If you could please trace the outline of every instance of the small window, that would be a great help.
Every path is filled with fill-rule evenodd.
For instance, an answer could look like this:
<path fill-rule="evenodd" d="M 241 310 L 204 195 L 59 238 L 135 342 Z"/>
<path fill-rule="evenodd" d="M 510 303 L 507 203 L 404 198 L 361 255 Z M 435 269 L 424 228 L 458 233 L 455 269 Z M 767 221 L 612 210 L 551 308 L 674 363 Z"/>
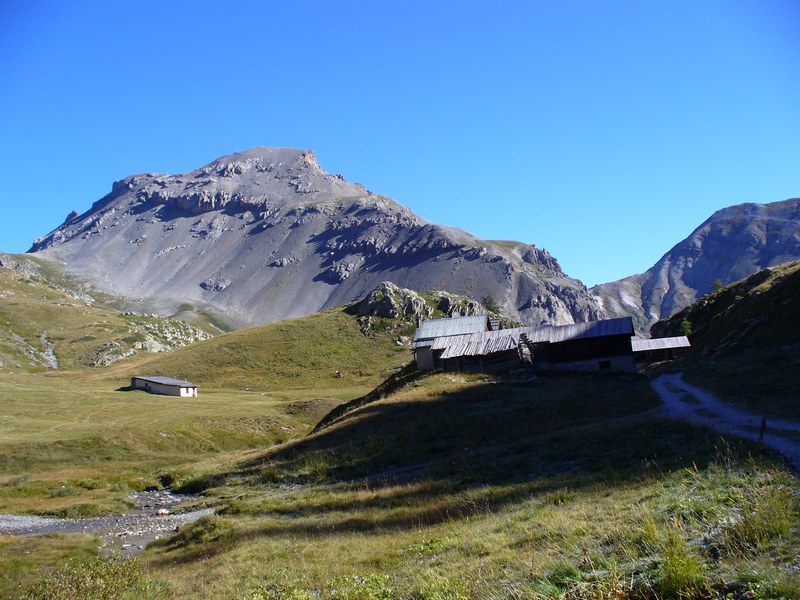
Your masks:
<path fill-rule="evenodd" d="M 609 360 L 602 360 L 604 361 L 599 361 L 598 366 L 599 370 L 603 371 L 610 370 L 611 370 L 611 361 Z"/>

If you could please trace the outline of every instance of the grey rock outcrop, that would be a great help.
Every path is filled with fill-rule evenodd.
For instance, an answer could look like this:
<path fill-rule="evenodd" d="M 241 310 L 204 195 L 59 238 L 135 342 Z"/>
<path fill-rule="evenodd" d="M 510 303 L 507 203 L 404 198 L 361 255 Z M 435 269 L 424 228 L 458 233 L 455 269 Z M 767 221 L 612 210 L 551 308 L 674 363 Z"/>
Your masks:
<path fill-rule="evenodd" d="M 436 291 L 432 293 L 437 309 L 443 313 L 446 317 L 453 317 L 468 316 L 478 314 L 485 314 L 487 311 L 480 303 L 465 296 L 460 296 L 441 291 Z"/>
<path fill-rule="evenodd" d="M 322 170 L 311 151 L 275 148 L 256 148 L 221 158 L 193 172 L 179 175 L 140 174 L 115 182 L 110 193 L 81 215 L 71 215 L 59 228 L 35 242 L 30 251 L 60 264 L 69 273 L 85 280 L 103 292 L 130 299 L 141 310 L 172 314 L 182 305 L 208 310 L 234 328 L 304 315 L 362 298 L 384 280 L 421 293 L 433 289 L 480 298 L 491 295 L 507 316 L 529 324 L 559 324 L 590 320 L 604 315 L 581 282 L 564 275 L 555 259 L 544 250 L 523 243 L 483 241 L 461 230 L 427 222 L 394 201 Z"/>
<path fill-rule="evenodd" d="M 39 276 L 39 270 L 27 260 L 21 260 L 16 256 L 10 255 L 0 252 L 0 268 L 5 268 L 17 271 L 29 275 Z"/>
<path fill-rule="evenodd" d="M 671 249 L 651 268 L 644 273 L 593 287 L 590 292 L 610 316 L 632 316 L 639 332 L 647 332 L 652 324 L 681 310 L 711 291 L 716 279 L 726 285 L 744 278 L 762 269 L 800 258 L 800 198 L 765 204 L 741 204 L 717 211 L 686 238 Z"/>
<path fill-rule="evenodd" d="M 374 316 L 386 318 L 412 317 L 426 319 L 433 315 L 433 309 L 428 305 L 423 297 L 412 290 L 403 289 L 390 282 L 382 282 L 362 300 L 348 307 L 348 312 L 362 316 Z"/>

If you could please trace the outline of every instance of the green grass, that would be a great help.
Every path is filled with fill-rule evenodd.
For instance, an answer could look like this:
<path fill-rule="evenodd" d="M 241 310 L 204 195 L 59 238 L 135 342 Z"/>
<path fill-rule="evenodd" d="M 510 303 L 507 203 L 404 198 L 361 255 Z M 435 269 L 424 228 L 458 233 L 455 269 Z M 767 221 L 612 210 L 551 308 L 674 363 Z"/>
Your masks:
<path fill-rule="evenodd" d="M 782 476 L 779 472 L 712 463 L 703 470 L 678 470 L 659 477 L 571 486 L 568 479 L 450 489 L 427 482 L 385 484 L 360 482 L 291 492 L 264 505 L 260 513 L 231 513 L 209 523 L 195 524 L 179 536 L 156 546 L 144 556 L 150 561 L 154 581 L 169 585 L 171 597 L 189 596 L 211 598 L 242 590 L 242 597 L 352 597 L 433 598 L 439 597 L 496 598 L 574 597 L 579 598 L 706 597 L 713 591 L 742 591 L 756 586 L 765 591 L 799 591 L 798 577 L 780 573 L 780 564 L 791 564 L 798 531 L 775 537 L 760 551 L 733 557 L 703 548 L 703 541 L 746 509 L 722 504 L 711 496 L 699 503 L 692 491 L 698 485 L 720 492 L 734 486 L 745 489 L 756 478 Z M 691 505 L 695 513 L 680 517 L 679 508 Z"/>
<path fill-rule="evenodd" d="M 395 333 L 391 327 L 367 337 L 359 331 L 356 319 L 338 310 L 308 318 L 237 332 L 177 353 L 133 357 L 104 368 L 47 371 L 32 369 L 0 373 L 0 396 L 3 400 L 3 413 L 0 417 L 0 512 L 79 517 L 127 512 L 129 491 L 167 484 L 181 491 L 200 490 L 214 483 L 217 470 L 257 450 L 305 436 L 318 421 L 335 406 L 366 393 L 409 358 L 407 349 L 394 344 Z M 77 308 L 75 315 L 56 303 L 52 317 L 39 316 L 41 323 L 61 324 L 62 329 L 48 329 L 48 336 L 73 354 L 64 354 L 67 366 L 81 365 L 82 346 L 139 337 L 131 327 L 131 318 L 107 309 Z M 144 373 L 188 377 L 201 385 L 199 398 L 180 399 L 124 390 L 133 374 Z M 72 544 L 75 556 L 85 557 L 83 538 L 71 536 L 60 544 L 63 560 L 40 560 L 40 552 L 0 559 L 0 569 L 19 574 L 22 565 L 42 576 L 64 564 Z M 19 583 L 32 581 L 28 576 L 9 576 L 0 587 L 0 596 L 9 596 Z M 21 282 L 21 292 L 30 300 L 32 289 L 50 289 L 45 282 Z M 23 322 L 32 316 L 14 306 Z M 16 282 L 19 274 L 11 274 L 9 281 Z M 332 376 L 337 369 L 343 377 Z M 53 306 L 49 295 L 45 304 Z"/>
<path fill-rule="evenodd" d="M 796 560 L 791 548 L 799 542 L 796 524 L 798 481 L 769 462 L 752 462 L 750 446 L 730 446 L 710 432 L 660 418 L 651 410 L 656 404 L 646 379 L 638 377 L 553 376 L 530 388 L 482 383 L 479 378 L 441 375 L 364 408 L 319 434 L 232 462 L 214 474 L 205 493 L 221 502 L 221 515 L 154 546 L 148 554 L 155 581 L 169 585 L 172 596 L 217 597 L 238 584 L 244 598 L 303 597 L 346 598 L 500 598 L 573 597 L 580 598 L 701 597 L 715 591 L 743 590 L 757 583 L 763 590 L 800 589 L 797 578 L 780 573 L 776 566 Z M 736 541 L 737 552 L 727 552 L 735 523 L 753 523 L 734 527 L 748 542 Z"/>
<path fill-rule="evenodd" d="M 89 561 L 71 561 L 47 577 L 45 581 L 40 582 L 30 588 L 22 597 L 26 600 L 45 600 L 67 598 L 79 598 L 87 600 L 104 600 L 144 598 L 153 597 L 159 593 L 159 587 L 145 582 L 143 569 L 136 559 L 116 559 L 106 560 L 97 558 Z"/>
<path fill-rule="evenodd" d="M 396 334 L 389 330 L 367 337 L 360 332 L 356 318 L 338 308 L 304 317 L 232 332 L 163 356 L 157 356 L 137 367 L 143 372 L 185 378 L 198 383 L 212 382 L 215 387 L 241 389 L 294 389 L 374 387 L 411 359 L 409 348 L 392 343 Z M 338 370 L 342 377 L 334 376 Z"/>
<path fill-rule="evenodd" d="M 11 294 L 0 299 L 0 312 L 33 345 L 47 322 L 47 334 L 72 370 L 53 372 L 22 368 L 0 373 L 0 512 L 78 516 L 124 512 L 129 491 L 153 485 L 204 494 L 197 503 L 216 506 L 219 511 L 154 544 L 133 563 L 96 560 L 97 539 L 84 536 L 0 537 L 0 596 L 42 598 L 321 598 L 350 599 L 595 598 L 800 597 L 797 479 L 756 446 L 722 438 L 708 430 L 664 418 L 646 376 L 632 375 L 545 374 L 536 385 L 507 385 L 481 375 L 440 374 L 414 381 L 388 397 L 357 408 L 311 436 L 312 427 L 334 407 L 368 393 L 410 359 L 409 350 L 394 343 L 409 327 L 401 321 L 376 320 L 365 336 L 356 318 L 341 310 L 235 332 L 167 354 L 136 356 L 101 369 L 82 369 L 80 356 L 110 340 L 140 341 L 141 329 L 128 317 L 107 309 L 71 306 L 44 282 L 6 273 Z M 751 392 L 759 406 L 782 412 L 794 384 L 791 353 L 778 353 L 774 344 L 742 335 L 759 360 L 735 382 L 768 374 L 770 383 Z M 123 390 L 132 374 L 163 374 L 200 383 L 200 398 L 180 399 Z M 730 353 L 689 359 L 715 385 L 746 363 L 733 344 Z M 724 339 L 708 338 L 694 349 L 725 346 Z M 37 295 L 54 313 L 36 318 Z"/>
<path fill-rule="evenodd" d="M 171 319 L 123 313 L 98 305 L 90 304 L 67 293 L 66 288 L 45 279 L 6 269 L 0 269 L 0 372 L 43 372 L 47 370 L 45 356 L 47 349 L 45 343 L 54 345 L 54 352 L 60 369 L 74 369 L 100 363 L 122 356 L 141 352 L 141 343 L 152 339 L 168 349 L 183 343 L 199 339 L 200 332 L 181 322 Z"/>
<path fill-rule="evenodd" d="M 158 404 L 166 399 L 141 393 L 114 391 L 116 382 L 97 376 L 80 379 L 86 389 L 62 402 L 58 393 L 74 375 L 3 377 L 0 382 L 16 390 L 11 412 L 29 421 L 4 421 L 9 440 L 0 511 L 51 512 L 82 505 L 121 502 L 131 483 L 169 483 L 206 494 L 204 501 L 218 506 L 221 514 L 206 518 L 149 547 L 117 597 L 280 598 L 601 598 L 692 597 L 757 589 L 765 597 L 794 597 L 800 582 L 781 566 L 794 564 L 798 540 L 797 480 L 745 445 L 728 445 L 711 432 L 661 418 L 647 378 L 637 376 L 551 375 L 532 386 L 511 386 L 483 381 L 483 376 L 438 375 L 412 384 L 391 397 L 358 409 L 327 429 L 307 438 L 269 439 L 273 432 L 251 433 L 264 415 L 306 432 L 326 408 L 310 401 L 309 391 L 285 391 L 275 398 L 258 392 L 211 391 L 185 403 L 174 398 L 171 411 Z M 40 556 L 48 541 L 40 538 L 1 538 L 4 547 L 25 548 L 32 554 L 7 553 L 0 557 L 1 593 L 12 597 L 27 590 L 37 598 L 50 586 L 102 584 L 115 568 L 94 563 L 84 538 L 73 536 Z"/>
<path fill-rule="evenodd" d="M 62 514 L 72 506 L 95 504 L 99 513 L 123 510 L 128 490 L 159 484 L 159 474 L 167 470 L 180 474 L 176 479 L 192 477 L 192 465 L 203 459 L 237 451 L 268 446 L 296 437 L 302 437 L 325 412 L 356 391 L 315 389 L 313 396 L 295 392 L 232 391 L 204 389 L 198 398 L 173 398 L 136 391 L 120 391 L 129 381 L 70 373 L 40 375 L 0 375 L 0 391 L 4 409 L 0 421 L 0 512 L 35 512 L 41 514 Z"/>
<path fill-rule="evenodd" d="M 87 562 L 95 560 L 99 540 L 93 536 L 54 534 L 39 536 L 0 536 L 0 597 L 7 598 L 19 597 L 36 584 L 50 578 L 54 572 L 66 567 L 71 561 Z"/>

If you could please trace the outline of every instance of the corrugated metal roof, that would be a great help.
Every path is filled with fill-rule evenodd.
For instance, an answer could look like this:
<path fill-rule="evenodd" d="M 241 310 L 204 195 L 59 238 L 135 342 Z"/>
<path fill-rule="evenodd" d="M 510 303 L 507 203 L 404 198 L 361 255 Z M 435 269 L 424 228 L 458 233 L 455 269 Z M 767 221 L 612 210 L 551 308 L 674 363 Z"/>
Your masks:
<path fill-rule="evenodd" d="M 518 343 L 520 328 L 491 331 L 484 331 L 456 336 L 440 337 L 435 339 L 432 343 L 431 350 L 441 350 L 456 345 L 471 344 L 490 345 L 495 344 L 497 340 L 511 336 L 515 345 Z"/>
<path fill-rule="evenodd" d="M 157 376 L 134 376 L 135 379 L 142 380 L 164 385 L 186 387 L 200 387 L 186 380 L 181 380 L 169 377 Z"/>
<path fill-rule="evenodd" d="M 462 356 L 482 356 L 498 352 L 516 349 L 518 344 L 518 332 L 515 336 L 515 330 L 500 330 L 502 331 L 478 333 L 467 336 L 461 336 L 456 340 L 449 338 L 453 343 L 445 348 L 440 358 L 444 359 Z"/>
<path fill-rule="evenodd" d="M 548 342 L 553 343 L 576 339 L 621 335 L 633 335 L 634 330 L 631 316 L 618 318 L 557 326 L 528 327 L 520 328 L 527 336 L 529 341 L 534 343 L 541 342 Z"/>
<path fill-rule="evenodd" d="M 474 315 L 464 317 L 446 318 L 423 321 L 416 330 L 412 342 L 412 348 L 431 345 L 425 342 L 441 337 L 446 337 L 481 332 L 486 330 L 488 317 L 485 315 Z"/>
<path fill-rule="evenodd" d="M 690 347 L 690 342 L 686 336 L 680 336 L 676 337 L 660 338 L 652 339 L 632 338 L 632 348 L 634 352 L 656 350 L 680 348 L 686 348 Z"/>

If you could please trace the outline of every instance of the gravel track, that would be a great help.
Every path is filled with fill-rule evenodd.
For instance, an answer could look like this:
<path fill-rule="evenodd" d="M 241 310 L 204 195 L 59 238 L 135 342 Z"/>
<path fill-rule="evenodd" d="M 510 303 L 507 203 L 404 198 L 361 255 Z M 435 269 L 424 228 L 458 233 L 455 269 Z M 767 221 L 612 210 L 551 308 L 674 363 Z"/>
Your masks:
<path fill-rule="evenodd" d="M 748 439 L 762 442 L 767 446 L 783 455 L 795 469 L 800 470 L 800 423 L 780 419 L 767 418 L 762 415 L 741 410 L 722 402 L 710 393 L 685 382 L 681 373 L 660 375 L 652 381 L 652 387 L 659 395 L 664 403 L 664 408 L 669 416 L 686 420 L 707 426 L 723 434 L 732 434 Z"/>

